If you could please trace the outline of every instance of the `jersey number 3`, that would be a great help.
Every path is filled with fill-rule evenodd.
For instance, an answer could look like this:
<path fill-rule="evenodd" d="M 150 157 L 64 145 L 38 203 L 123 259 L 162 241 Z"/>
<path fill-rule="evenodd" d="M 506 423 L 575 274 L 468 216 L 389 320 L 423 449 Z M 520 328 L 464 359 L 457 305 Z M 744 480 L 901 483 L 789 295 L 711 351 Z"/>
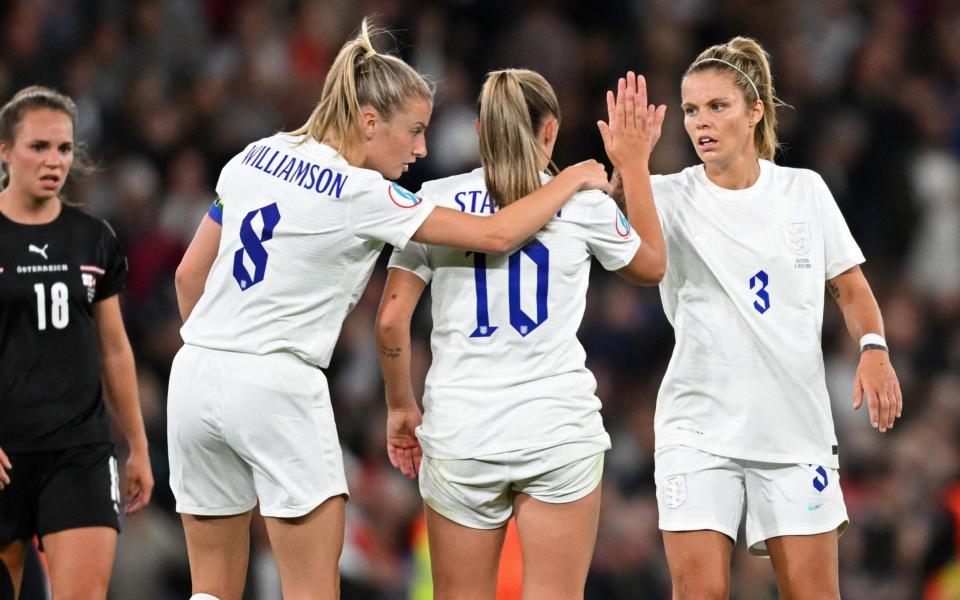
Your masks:
<path fill-rule="evenodd" d="M 243 247 L 234 253 L 233 274 L 242 291 L 247 289 L 263 280 L 268 259 L 268 254 L 262 243 L 272 239 L 273 232 L 280 219 L 280 214 L 276 202 L 247 213 L 241 224 L 239 236 Z M 263 226 L 259 235 L 255 232 L 252 223 L 257 214 L 261 215 Z M 255 269 L 252 277 L 245 264 L 244 256 L 247 256 Z"/>
<path fill-rule="evenodd" d="M 510 324 L 521 336 L 525 336 L 541 325 L 548 318 L 548 306 L 547 302 L 549 265 L 549 249 L 538 240 L 534 240 L 508 257 L 508 296 Z M 490 325 L 487 289 L 486 264 L 486 253 L 474 253 L 474 270 L 477 299 L 477 327 L 469 337 L 490 337 L 499 327 Z M 521 287 L 520 283 L 521 267 L 521 253 L 530 258 L 536 266 L 536 321 L 525 313 L 521 306 Z"/>
<path fill-rule="evenodd" d="M 761 314 L 765 313 L 771 306 L 769 294 L 766 289 L 768 285 L 769 281 L 768 275 L 763 270 L 759 270 L 755 275 L 750 278 L 750 290 L 755 293 L 758 300 L 753 301 L 753 305 L 756 311 Z"/>

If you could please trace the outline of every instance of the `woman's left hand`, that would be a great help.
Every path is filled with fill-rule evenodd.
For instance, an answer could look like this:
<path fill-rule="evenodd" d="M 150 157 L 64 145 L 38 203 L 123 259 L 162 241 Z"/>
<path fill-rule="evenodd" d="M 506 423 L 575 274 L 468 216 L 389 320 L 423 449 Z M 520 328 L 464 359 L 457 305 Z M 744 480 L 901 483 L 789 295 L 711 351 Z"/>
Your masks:
<path fill-rule="evenodd" d="M 862 404 L 864 396 L 866 396 L 870 419 L 872 427 L 882 432 L 893 427 L 895 419 L 902 415 L 902 395 L 899 382 L 886 351 L 877 349 L 862 351 L 854 380 L 853 407 L 856 411 Z"/>
<path fill-rule="evenodd" d="M 422 416 L 418 407 L 414 404 L 410 408 L 400 409 L 394 409 L 388 408 L 387 427 L 387 451 L 390 462 L 408 478 L 415 479 L 418 475 L 422 453 L 416 433 L 416 428 L 421 424 Z"/>

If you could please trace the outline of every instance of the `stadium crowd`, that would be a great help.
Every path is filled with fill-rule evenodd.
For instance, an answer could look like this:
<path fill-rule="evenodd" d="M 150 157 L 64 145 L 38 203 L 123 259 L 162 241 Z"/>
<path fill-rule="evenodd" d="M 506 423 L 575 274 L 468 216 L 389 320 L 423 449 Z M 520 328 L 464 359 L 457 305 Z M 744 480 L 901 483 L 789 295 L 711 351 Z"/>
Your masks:
<path fill-rule="evenodd" d="M 182 598 L 190 594 L 186 550 L 168 486 L 165 399 L 171 360 L 182 342 L 172 274 L 211 200 L 219 169 L 249 141 L 304 122 L 335 53 L 367 14 L 395 33 L 398 52 L 438 86 L 426 157 L 399 181 L 408 187 L 480 164 L 474 126 L 477 92 L 487 70 L 511 66 L 535 68 L 556 88 L 564 116 L 554 158 L 560 166 L 605 154 L 594 122 L 604 116 L 603 94 L 628 67 L 647 75 L 652 101 L 669 104 L 663 137 L 653 155 L 653 173 L 674 172 L 695 161 L 678 109 L 680 75 L 699 48 L 740 34 L 758 38 L 772 55 L 779 96 L 791 106 L 780 111 L 782 147 L 777 163 L 814 169 L 824 176 L 867 259 L 865 271 L 884 312 L 887 338 L 904 393 L 903 421 L 885 435 L 871 429 L 866 414 L 851 410 L 857 344 L 845 335 L 840 313 L 831 302 L 825 312 L 823 348 L 840 449 L 841 478 L 852 525 L 840 541 L 840 579 L 845 599 L 960 598 L 960 82 L 960 3 L 955 0 L 775 0 L 759 3 L 736 0 L 480 1 L 344 0 L 13 0 L 3 9 L 0 54 L 0 96 L 5 100 L 26 84 L 48 84 L 73 97 L 79 106 L 78 136 L 98 168 L 92 175 L 69 182 L 66 196 L 114 225 L 131 267 L 122 306 L 134 352 L 157 489 L 150 509 L 124 520 L 111 589 L 112 598 Z M 600 531 L 586 593 L 588 599 L 670 598 L 669 579 L 659 534 L 653 478 L 653 417 L 656 393 L 674 342 L 656 289 L 636 289 L 595 269 L 581 333 L 614 446 L 607 458 Z M 385 274 L 381 264 L 344 329 L 328 374 L 351 489 L 342 566 L 343 598 L 407 598 L 417 582 L 419 494 L 387 461 L 384 442 L 384 404 L 372 326 Z M 753 600 L 777 597 L 771 568 L 737 545 L 732 597 Z M 278 581 L 263 531 L 257 529 L 249 598 L 279 598 Z M 429 309 L 417 312 L 414 367 L 421 379 L 429 362 Z"/>

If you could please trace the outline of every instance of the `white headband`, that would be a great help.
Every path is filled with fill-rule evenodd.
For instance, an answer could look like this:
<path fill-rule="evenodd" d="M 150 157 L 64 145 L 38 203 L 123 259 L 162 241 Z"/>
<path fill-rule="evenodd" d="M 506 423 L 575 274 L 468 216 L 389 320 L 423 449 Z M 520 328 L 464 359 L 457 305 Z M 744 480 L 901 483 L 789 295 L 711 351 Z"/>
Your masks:
<path fill-rule="evenodd" d="M 730 67 L 741 74 L 749 82 L 759 100 L 761 98 L 757 87 L 750 77 L 742 70 L 735 65 L 727 61 L 717 58 L 706 58 L 699 61 L 692 66 L 695 67 L 706 62 L 718 62 Z"/>

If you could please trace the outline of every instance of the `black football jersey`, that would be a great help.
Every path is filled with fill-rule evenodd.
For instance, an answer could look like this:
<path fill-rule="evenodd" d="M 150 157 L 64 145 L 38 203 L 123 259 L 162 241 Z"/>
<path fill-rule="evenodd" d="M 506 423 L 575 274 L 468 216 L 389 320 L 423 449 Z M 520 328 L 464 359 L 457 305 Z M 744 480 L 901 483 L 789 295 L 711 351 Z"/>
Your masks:
<path fill-rule="evenodd" d="M 0 213 L 0 448 L 6 451 L 48 450 L 110 440 L 108 416 L 103 400 L 99 343 L 92 307 L 95 302 L 115 295 L 122 289 L 126 275 L 126 263 L 112 229 L 103 221 L 65 203 L 59 216 L 51 223 L 36 225 L 15 223 Z"/>

